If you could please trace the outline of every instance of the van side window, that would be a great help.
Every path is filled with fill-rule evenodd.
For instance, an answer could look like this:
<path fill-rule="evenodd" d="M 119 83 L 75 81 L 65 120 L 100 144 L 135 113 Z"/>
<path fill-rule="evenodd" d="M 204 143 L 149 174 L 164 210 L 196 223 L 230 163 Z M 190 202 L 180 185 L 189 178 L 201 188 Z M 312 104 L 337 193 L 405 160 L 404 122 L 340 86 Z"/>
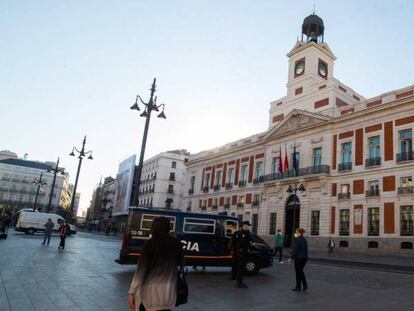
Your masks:
<path fill-rule="evenodd" d="M 184 228 L 183 232 L 186 233 L 208 234 L 215 234 L 215 227 L 216 223 L 215 220 L 208 219 L 192 218 L 184 218 Z"/>
<path fill-rule="evenodd" d="M 160 215 L 142 214 L 140 229 L 143 230 L 151 230 L 152 225 L 153 221 L 156 217 L 160 217 Z M 170 220 L 170 232 L 174 232 L 175 230 L 175 228 L 176 218 L 171 216 L 163 216 Z"/>
<path fill-rule="evenodd" d="M 226 220 L 225 231 L 225 233 L 226 237 L 231 238 L 236 230 L 237 232 L 238 223 L 237 221 L 231 220 Z"/>
<path fill-rule="evenodd" d="M 62 218 L 58 218 L 57 221 L 58 224 L 61 225 L 65 222 L 64 221 Z"/>

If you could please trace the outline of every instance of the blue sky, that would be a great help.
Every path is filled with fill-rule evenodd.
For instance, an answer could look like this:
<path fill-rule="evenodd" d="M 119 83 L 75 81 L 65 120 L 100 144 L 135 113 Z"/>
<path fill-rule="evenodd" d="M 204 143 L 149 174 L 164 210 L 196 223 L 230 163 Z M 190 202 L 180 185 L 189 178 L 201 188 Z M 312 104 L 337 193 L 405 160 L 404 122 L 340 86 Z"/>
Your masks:
<path fill-rule="evenodd" d="M 4 1 L 0 1 L 0 148 L 15 151 L 21 156 L 26 152 L 32 160 L 54 160 L 60 155 L 62 165 L 69 169 L 74 182 L 77 161 L 67 155 L 74 144 L 79 147 L 84 134 L 88 135 L 88 147 L 93 149 L 95 160 L 85 162 L 80 176 L 81 209 L 88 206 L 92 191 L 101 176 L 115 175 L 120 160 L 133 153 L 139 152 L 144 120 L 129 109 L 137 93 L 147 98 L 153 77 L 157 77 L 159 103 L 166 103 L 167 120 L 152 119 L 146 154 L 147 158 L 167 149 L 186 148 L 195 153 L 265 130 L 268 123 L 269 101 L 284 96 L 287 79 L 287 52 L 295 45 L 303 18 L 310 14 L 315 2 L 317 14 L 325 21 L 325 39 L 337 57 L 335 72 L 336 77 L 367 98 L 412 84 L 414 80 L 414 39 L 414 1 L 206 1 L 91 1 Z"/>

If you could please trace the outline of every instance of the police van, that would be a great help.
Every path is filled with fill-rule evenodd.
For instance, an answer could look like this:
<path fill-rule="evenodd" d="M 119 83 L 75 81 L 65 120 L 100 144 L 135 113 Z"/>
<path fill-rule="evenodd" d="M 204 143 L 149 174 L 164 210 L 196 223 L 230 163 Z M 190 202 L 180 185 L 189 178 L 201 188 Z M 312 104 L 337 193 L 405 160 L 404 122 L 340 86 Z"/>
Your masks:
<path fill-rule="evenodd" d="M 186 266 L 207 266 L 230 267 L 232 264 L 232 259 L 231 242 L 233 234 L 239 227 L 239 219 L 222 214 L 211 214 L 182 212 L 178 210 L 144 209 L 146 208 L 131 208 L 129 213 L 127 229 L 124 235 L 123 241 L 119 257 L 115 261 L 121 264 L 131 264 L 136 263 L 145 243 L 150 237 L 150 231 L 153 220 L 157 217 L 164 216 L 170 220 L 171 234 L 175 236 L 181 240 Z M 273 261 L 273 249 L 260 238 L 253 234 L 254 245 L 250 248 L 248 257 L 246 261 L 246 273 L 250 275 L 256 275 L 260 269 L 271 266 Z"/>

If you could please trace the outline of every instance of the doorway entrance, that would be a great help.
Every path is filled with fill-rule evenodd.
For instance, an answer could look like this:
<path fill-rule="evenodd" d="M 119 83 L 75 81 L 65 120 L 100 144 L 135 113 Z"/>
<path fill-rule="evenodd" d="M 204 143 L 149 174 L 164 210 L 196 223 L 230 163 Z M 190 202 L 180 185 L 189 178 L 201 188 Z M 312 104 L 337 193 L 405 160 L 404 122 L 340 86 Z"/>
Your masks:
<path fill-rule="evenodd" d="M 285 213 L 285 247 L 291 247 L 294 231 L 295 230 L 299 227 L 300 211 L 300 202 L 298 196 L 294 194 L 288 198 L 286 202 Z"/>

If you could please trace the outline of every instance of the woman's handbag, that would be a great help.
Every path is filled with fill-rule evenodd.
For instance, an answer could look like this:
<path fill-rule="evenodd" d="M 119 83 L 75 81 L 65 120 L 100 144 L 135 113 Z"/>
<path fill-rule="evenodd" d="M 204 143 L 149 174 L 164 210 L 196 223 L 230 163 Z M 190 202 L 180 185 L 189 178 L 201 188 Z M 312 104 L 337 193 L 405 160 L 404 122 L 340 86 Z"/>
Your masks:
<path fill-rule="evenodd" d="M 177 293 L 176 306 L 183 305 L 181 304 L 186 304 L 188 301 L 188 285 L 185 277 L 186 273 L 185 269 L 182 266 L 178 268 L 177 288 Z"/>

